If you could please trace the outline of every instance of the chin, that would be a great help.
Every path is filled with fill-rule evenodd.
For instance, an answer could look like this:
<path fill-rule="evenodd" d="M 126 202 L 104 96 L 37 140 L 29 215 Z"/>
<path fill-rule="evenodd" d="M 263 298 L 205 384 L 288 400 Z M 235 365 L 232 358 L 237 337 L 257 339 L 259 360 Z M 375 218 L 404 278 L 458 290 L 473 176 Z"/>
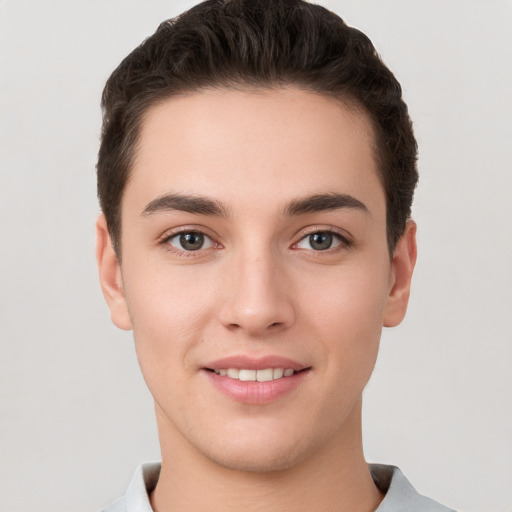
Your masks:
<path fill-rule="evenodd" d="M 318 450 L 318 446 L 308 446 L 315 443 L 301 443 L 300 439 L 304 436 L 278 435 L 274 432 L 265 436 L 255 434 L 251 436 L 238 436 L 232 435 L 223 439 L 219 444 L 209 444 L 201 450 L 203 455 L 216 465 L 232 470 L 251 473 L 268 473 L 284 471 L 296 466 Z"/>
<path fill-rule="evenodd" d="M 252 453 L 252 450 L 245 450 L 241 453 L 208 453 L 204 454 L 215 464 L 230 470 L 249 473 L 273 473 L 287 470 L 294 466 L 304 458 L 297 453 L 284 453 L 281 449 L 276 453 Z"/>

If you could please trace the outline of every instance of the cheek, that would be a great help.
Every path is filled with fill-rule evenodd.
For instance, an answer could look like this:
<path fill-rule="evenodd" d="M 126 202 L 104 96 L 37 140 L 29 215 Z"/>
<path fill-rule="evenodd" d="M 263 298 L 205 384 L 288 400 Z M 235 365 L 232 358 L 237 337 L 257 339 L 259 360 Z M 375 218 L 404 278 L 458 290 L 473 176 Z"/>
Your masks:
<path fill-rule="evenodd" d="M 130 278 L 124 281 L 128 306 L 135 329 L 163 330 L 169 332 L 192 329 L 208 311 L 212 287 L 208 281 L 209 272 L 192 265 L 173 265 L 162 263 L 158 257 L 152 261 L 136 262 L 128 268 L 126 274 Z"/>
<path fill-rule="evenodd" d="M 191 267 L 173 268 L 148 264 L 142 268 L 131 267 L 130 278 L 125 284 L 125 293 L 132 324 L 137 354 L 144 376 L 151 374 L 151 379 L 162 377 L 175 367 L 187 368 L 187 355 L 192 348 L 201 342 L 204 326 L 211 314 L 212 305 L 210 288 L 194 272 Z"/>
<path fill-rule="evenodd" d="M 374 263 L 361 261 L 354 264 L 323 270 L 303 281 L 301 287 L 304 291 L 302 307 L 311 309 L 317 315 L 325 318 L 327 324 L 340 324 L 344 326 L 343 331 L 360 328 L 362 324 L 374 325 L 378 323 L 381 327 L 384 309 L 388 295 L 389 281 L 389 265 L 385 262 L 378 266 Z"/>
<path fill-rule="evenodd" d="M 375 265 L 358 265 L 341 267 L 329 275 L 315 277 L 314 284 L 310 282 L 302 304 L 303 311 L 309 311 L 307 316 L 312 324 L 311 328 L 317 333 L 324 344 L 324 353 L 329 354 L 325 365 L 343 366 L 348 373 L 370 374 L 377 355 L 388 291 L 388 271 L 385 261 L 380 269 L 375 270 Z"/>

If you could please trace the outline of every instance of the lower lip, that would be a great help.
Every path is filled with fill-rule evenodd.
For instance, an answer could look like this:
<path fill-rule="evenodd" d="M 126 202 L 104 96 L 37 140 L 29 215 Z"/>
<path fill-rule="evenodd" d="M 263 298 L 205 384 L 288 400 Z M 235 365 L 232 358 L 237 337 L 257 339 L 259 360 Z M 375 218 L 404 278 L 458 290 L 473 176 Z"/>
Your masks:
<path fill-rule="evenodd" d="M 241 403 L 250 404 L 267 404 L 285 396 L 294 391 L 297 387 L 304 379 L 309 372 L 309 368 L 296 373 L 291 376 L 264 382 L 252 381 L 242 381 L 219 375 L 213 372 L 206 370 L 204 372 L 216 388 L 221 392 L 231 398 Z"/>

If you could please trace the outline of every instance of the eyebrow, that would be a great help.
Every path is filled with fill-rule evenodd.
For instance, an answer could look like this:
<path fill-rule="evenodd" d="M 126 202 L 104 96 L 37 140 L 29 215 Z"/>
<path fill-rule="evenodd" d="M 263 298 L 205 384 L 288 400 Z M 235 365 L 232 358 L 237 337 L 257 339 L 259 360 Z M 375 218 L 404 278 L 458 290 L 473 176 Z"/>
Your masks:
<path fill-rule="evenodd" d="M 144 216 L 159 212 L 171 211 L 175 210 L 200 215 L 227 217 L 229 214 L 228 209 L 221 203 L 215 200 L 203 196 L 176 194 L 166 194 L 155 199 L 148 203 L 141 214 Z"/>
<path fill-rule="evenodd" d="M 155 213 L 170 211 L 181 211 L 199 215 L 214 216 L 225 218 L 229 216 L 229 210 L 225 205 L 218 201 L 204 196 L 196 195 L 188 195 L 171 193 L 158 197 L 147 204 L 141 215 L 146 216 Z M 369 213 L 369 211 L 365 204 L 348 194 L 328 193 L 324 194 L 318 194 L 298 199 L 293 200 L 286 205 L 283 211 L 285 216 L 293 216 L 345 208 L 354 209 Z"/>
<path fill-rule="evenodd" d="M 369 214 L 369 211 L 366 205 L 352 196 L 347 194 L 329 193 L 325 194 L 318 194 L 291 201 L 285 208 L 283 213 L 287 216 L 291 216 L 346 208 L 359 210 Z"/>

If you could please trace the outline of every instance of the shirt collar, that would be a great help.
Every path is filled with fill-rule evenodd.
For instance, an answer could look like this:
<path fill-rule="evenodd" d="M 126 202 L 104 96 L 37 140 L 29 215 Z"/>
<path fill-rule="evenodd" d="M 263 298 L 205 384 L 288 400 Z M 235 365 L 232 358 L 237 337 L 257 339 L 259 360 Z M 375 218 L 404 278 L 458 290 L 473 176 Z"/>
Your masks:
<path fill-rule="evenodd" d="M 398 467 L 388 465 L 376 464 L 369 464 L 369 468 L 373 479 L 376 485 L 385 496 L 383 500 L 375 512 L 409 512 L 413 510 L 416 512 L 454 512 L 454 511 L 418 493 L 412 485 L 402 473 Z"/>
<path fill-rule="evenodd" d="M 160 474 L 161 462 L 149 462 L 138 466 L 125 494 L 125 508 L 126 512 L 153 512 L 149 499 L 149 495 L 155 488 Z"/>

